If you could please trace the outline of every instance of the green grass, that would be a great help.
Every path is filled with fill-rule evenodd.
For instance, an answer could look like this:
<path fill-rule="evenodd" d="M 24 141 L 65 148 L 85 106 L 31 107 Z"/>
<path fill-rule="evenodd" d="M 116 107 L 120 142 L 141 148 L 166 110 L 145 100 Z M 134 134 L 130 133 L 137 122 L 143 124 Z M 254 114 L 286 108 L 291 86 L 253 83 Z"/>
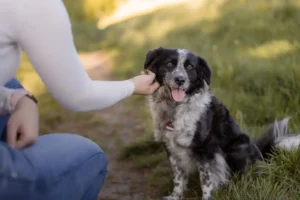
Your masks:
<path fill-rule="evenodd" d="M 114 71 L 117 77 L 125 79 L 137 74 L 142 70 L 146 53 L 150 49 L 162 46 L 170 48 L 186 48 L 205 58 L 212 68 L 212 91 L 220 100 L 224 102 L 234 117 L 244 130 L 253 135 L 259 134 L 264 126 L 273 121 L 287 116 L 291 117 L 291 131 L 300 131 L 300 113 L 298 109 L 300 98 L 298 91 L 300 91 L 300 51 L 300 3 L 295 0 L 272 0 L 268 1 L 252 0 L 232 0 L 230 1 L 206 1 L 206 5 L 202 7 L 194 1 L 194 4 L 175 6 L 162 9 L 157 12 L 134 18 L 107 28 L 102 34 L 103 40 L 100 45 L 110 53 L 114 61 Z M 300 157 L 300 151 L 289 154 L 282 153 L 273 158 L 270 164 L 260 166 L 261 173 L 258 177 L 253 171 L 241 177 L 234 177 L 233 181 L 215 194 L 215 199 L 219 200 L 234 199 L 299 199 L 300 177 L 299 165 Z M 137 167 L 150 170 L 148 180 L 149 196 L 166 194 L 172 190 L 171 174 L 166 155 L 162 150 L 162 146 L 154 143 L 150 133 L 145 133 L 143 138 L 124 148 L 123 157 L 136 163 Z M 193 177 L 186 197 L 194 198 L 201 196 L 197 175 Z M 151 117 L 146 111 L 140 115 L 146 120 Z"/>

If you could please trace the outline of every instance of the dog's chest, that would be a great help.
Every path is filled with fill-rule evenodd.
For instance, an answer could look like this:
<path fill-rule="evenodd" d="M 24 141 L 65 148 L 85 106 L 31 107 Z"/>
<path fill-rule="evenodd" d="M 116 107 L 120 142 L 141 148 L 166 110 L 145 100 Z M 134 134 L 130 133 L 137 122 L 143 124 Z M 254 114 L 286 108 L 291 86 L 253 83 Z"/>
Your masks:
<path fill-rule="evenodd" d="M 156 130 L 156 135 L 162 140 L 171 140 L 175 142 L 178 137 L 183 137 L 184 135 L 188 136 L 192 136 L 195 131 L 197 120 L 199 119 L 198 112 L 192 111 L 189 107 L 185 106 L 179 106 L 175 107 L 170 104 L 166 102 L 160 102 L 158 103 L 152 102 L 151 107 L 152 114 L 155 132 Z"/>
<path fill-rule="evenodd" d="M 194 109 L 190 106 L 185 105 L 181 106 L 174 107 L 170 105 L 165 102 L 156 103 L 152 102 L 151 108 L 153 119 L 155 132 L 154 132 L 156 140 L 158 138 L 165 143 L 170 153 L 177 163 L 179 165 L 188 172 L 194 171 L 196 161 L 192 153 L 190 148 L 189 148 L 194 136 L 197 122 L 199 120 L 200 114 L 199 110 Z"/>
<path fill-rule="evenodd" d="M 154 134 L 157 141 L 163 141 L 166 145 L 172 157 L 176 159 L 181 166 L 188 171 L 192 171 L 195 166 L 195 159 L 191 151 L 190 146 L 193 140 L 197 127 L 197 123 L 201 118 L 205 112 L 209 103 L 211 99 L 209 94 L 200 94 L 190 99 L 190 101 L 176 106 L 172 106 L 172 104 L 166 100 L 156 101 L 150 97 L 149 101 L 152 115 L 154 127 Z"/>
<path fill-rule="evenodd" d="M 197 127 L 197 123 L 205 113 L 208 104 L 210 103 L 211 97 L 209 93 L 202 94 L 196 94 L 187 102 L 177 105 L 171 104 L 173 103 L 163 98 L 156 98 L 160 100 L 158 101 L 154 98 L 150 98 L 149 100 L 154 126 L 156 139 L 160 141 L 163 139 L 172 140 L 176 143 L 185 147 L 189 146 L 193 138 L 195 131 Z"/>
<path fill-rule="evenodd" d="M 195 167 L 196 160 L 189 147 L 194 137 L 197 122 L 200 116 L 194 112 L 188 107 L 184 106 L 180 107 L 179 105 L 176 110 L 175 114 L 172 121 L 173 129 L 165 128 L 163 133 L 164 137 L 164 143 L 166 144 L 169 151 L 173 158 L 177 160 L 177 164 L 181 166 L 181 168 L 186 170 L 188 172 L 194 171 Z"/>
<path fill-rule="evenodd" d="M 176 136 L 183 134 L 186 135 L 190 134 L 194 134 L 196 127 L 197 121 L 200 119 L 201 111 L 193 109 L 194 108 L 190 105 L 181 105 L 177 107 L 176 110 L 174 117 L 172 119 L 174 129 L 173 133 L 174 132 Z"/>

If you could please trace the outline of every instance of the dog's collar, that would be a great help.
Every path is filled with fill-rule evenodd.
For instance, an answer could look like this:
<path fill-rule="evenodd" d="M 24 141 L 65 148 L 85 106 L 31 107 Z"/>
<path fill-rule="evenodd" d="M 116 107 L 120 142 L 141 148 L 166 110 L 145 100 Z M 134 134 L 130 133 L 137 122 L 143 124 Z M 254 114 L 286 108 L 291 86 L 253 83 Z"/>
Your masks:
<path fill-rule="evenodd" d="M 169 121 L 168 121 L 166 125 L 166 129 L 170 131 L 173 131 L 174 129 L 173 121 L 171 120 Z"/>

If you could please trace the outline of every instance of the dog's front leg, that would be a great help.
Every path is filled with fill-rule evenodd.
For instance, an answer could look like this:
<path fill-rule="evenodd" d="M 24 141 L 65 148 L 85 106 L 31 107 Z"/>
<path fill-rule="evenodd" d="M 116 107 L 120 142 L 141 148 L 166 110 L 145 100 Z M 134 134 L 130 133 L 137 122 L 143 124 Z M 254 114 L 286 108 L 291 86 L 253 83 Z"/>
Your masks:
<path fill-rule="evenodd" d="M 200 177 L 200 181 L 202 192 L 202 200 L 211 200 L 212 198 L 212 192 L 214 188 L 214 187 L 212 179 L 212 173 L 210 169 L 209 170 L 209 165 L 208 163 L 202 164 L 198 163 L 200 164 L 197 165 Z"/>
<path fill-rule="evenodd" d="M 229 169 L 225 160 L 222 154 L 216 153 L 213 159 L 209 159 L 209 160 L 205 159 L 197 163 L 197 165 L 200 177 L 202 192 L 202 200 L 212 200 L 212 192 L 216 189 L 221 185 L 227 183 L 229 176 Z"/>
<path fill-rule="evenodd" d="M 184 169 L 181 168 L 178 162 L 180 162 L 171 156 L 169 158 L 171 165 L 173 173 L 173 183 L 174 185 L 172 194 L 169 196 L 164 197 L 163 200 L 181 200 L 183 197 L 183 193 L 185 188 L 186 190 L 187 180 L 187 176 L 184 170 Z"/>

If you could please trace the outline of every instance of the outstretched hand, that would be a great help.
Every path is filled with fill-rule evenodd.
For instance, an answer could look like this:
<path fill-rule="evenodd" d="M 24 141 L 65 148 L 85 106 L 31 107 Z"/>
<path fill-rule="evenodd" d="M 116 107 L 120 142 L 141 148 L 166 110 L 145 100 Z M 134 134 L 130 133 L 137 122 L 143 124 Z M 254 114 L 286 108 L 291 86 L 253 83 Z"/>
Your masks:
<path fill-rule="evenodd" d="M 134 94 L 146 95 L 150 95 L 154 93 L 159 87 L 160 86 L 158 82 L 154 80 L 156 75 L 152 72 L 147 70 L 147 74 L 143 72 L 140 73 L 142 74 L 131 79 L 133 82 L 135 86 Z"/>

